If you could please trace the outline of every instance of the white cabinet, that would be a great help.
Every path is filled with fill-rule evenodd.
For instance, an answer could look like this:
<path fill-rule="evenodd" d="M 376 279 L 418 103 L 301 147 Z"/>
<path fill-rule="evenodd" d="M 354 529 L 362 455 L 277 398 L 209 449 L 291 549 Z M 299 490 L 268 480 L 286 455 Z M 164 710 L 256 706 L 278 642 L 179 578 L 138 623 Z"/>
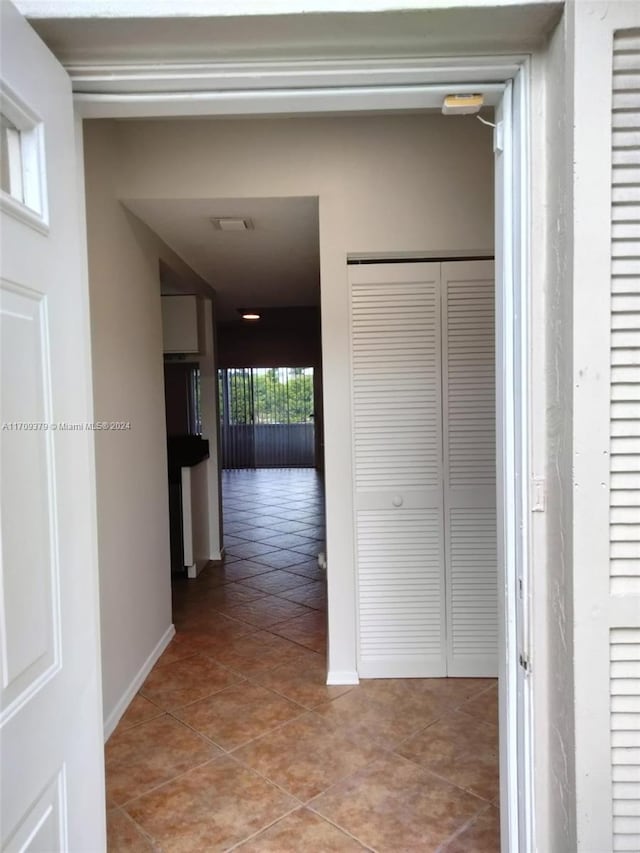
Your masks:
<path fill-rule="evenodd" d="M 498 638 L 495 491 L 494 263 L 480 262 L 363 264 L 350 266 L 356 533 L 359 615 L 359 672 L 362 677 L 495 676 Z"/>
<path fill-rule="evenodd" d="M 202 330 L 202 308 L 200 298 L 194 295 L 163 295 L 161 299 L 163 332 L 163 349 L 165 353 L 197 354 L 201 352 Z"/>

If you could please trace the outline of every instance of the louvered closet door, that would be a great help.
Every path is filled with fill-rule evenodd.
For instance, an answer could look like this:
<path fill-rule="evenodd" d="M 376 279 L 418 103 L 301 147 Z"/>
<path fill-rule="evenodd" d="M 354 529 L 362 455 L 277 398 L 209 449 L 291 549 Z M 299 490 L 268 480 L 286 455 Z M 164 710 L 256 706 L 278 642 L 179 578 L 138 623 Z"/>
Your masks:
<path fill-rule="evenodd" d="M 640 851 L 640 93 L 640 34 L 637 30 L 616 32 L 613 57 L 612 212 L 610 465 L 610 597 L 607 608 L 601 610 L 609 618 L 611 714 L 610 718 L 613 828 L 612 850 L 617 851 Z"/>
<path fill-rule="evenodd" d="M 495 425 L 495 365 L 494 266 L 492 261 L 442 263 L 444 484 L 444 504 L 447 615 L 447 671 L 450 676 L 497 676 L 498 628 Z"/>
<path fill-rule="evenodd" d="M 446 675 L 442 479 L 440 293 L 440 264 L 410 263 L 349 266 L 352 310 L 352 373 L 359 612 L 359 674 L 363 677 L 418 677 Z"/>

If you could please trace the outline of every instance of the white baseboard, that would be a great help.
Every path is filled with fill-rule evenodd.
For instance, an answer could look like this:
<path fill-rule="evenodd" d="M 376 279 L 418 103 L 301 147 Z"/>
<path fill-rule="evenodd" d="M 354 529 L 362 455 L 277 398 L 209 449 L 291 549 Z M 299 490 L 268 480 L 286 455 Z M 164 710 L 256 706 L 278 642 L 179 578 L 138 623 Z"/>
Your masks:
<path fill-rule="evenodd" d="M 329 671 L 327 677 L 326 685 L 355 685 L 359 684 L 359 677 L 357 671 Z"/>
<path fill-rule="evenodd" d="M 104 737 L 105 743 L 111 735 L 153 667 L 176 633 L 174 625 L 171 624 L 144 663 L 116 705 L 104 721 Z"/>

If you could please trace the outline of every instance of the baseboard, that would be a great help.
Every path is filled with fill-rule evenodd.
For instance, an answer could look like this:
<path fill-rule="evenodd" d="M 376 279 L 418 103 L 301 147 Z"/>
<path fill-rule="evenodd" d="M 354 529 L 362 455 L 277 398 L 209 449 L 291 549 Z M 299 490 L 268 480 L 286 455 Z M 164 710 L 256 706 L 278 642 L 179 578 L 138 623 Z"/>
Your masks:
<path fill-rule="evenodd" d="M 216 563 L 221 563 L 224 561 L 225 553 L 225 549 L 226 548 L 222 547 L 219 552 L 215 552 L 213 556 L 210 557 L 210 561 Z"/>
<path fill-rule="evenodd" d="M 104 742 L 109 738 L 153 667 L 176 633 L 172 623 L 144 663 L 114 708 L 109 714 L 104 722 Z"/>
<path fill-rule="evenodd" d="M 340 685 L 354 685 L 359 684 L 359 677 L 357 671 L 328 671 L 326 684 L 335 686 Z"/>

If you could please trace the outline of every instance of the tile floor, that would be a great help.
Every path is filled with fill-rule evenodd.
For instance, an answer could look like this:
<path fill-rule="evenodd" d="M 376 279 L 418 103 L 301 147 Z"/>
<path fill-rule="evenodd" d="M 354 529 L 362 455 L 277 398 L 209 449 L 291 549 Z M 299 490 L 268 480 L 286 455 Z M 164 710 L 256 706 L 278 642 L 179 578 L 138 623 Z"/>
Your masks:
<path fill-rule="evenodd" d="M 227 472 L 223 481 L 227 556 L 224 566 L 210 565 L 197 580 L 174 582 L 174 620 L 177 632 L 106 746 L 109 851 L 191 853 L 221 850 L 325 853 L 364 850 L 399 853 L 498 853 L 497 687 L 492 679 L 369 680 L 356 687 L 325 686 L 325 580 L 315 557 L 323 547 L 323 505 L 320 479 L 310 470 Z"/>

